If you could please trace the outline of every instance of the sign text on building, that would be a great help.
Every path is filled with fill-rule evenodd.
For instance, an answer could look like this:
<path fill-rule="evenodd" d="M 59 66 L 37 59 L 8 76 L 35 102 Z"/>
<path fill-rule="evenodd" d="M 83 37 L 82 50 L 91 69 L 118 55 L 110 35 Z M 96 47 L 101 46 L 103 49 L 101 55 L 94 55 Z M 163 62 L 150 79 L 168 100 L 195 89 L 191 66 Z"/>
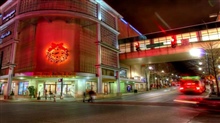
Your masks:
<path fill-rule="evenodd" d="M 3 20 L 6 20 L 8 18 L 12 18 L 16 11 L 17 10 L 14 10 L 12 11 L 6 15 L 4 17 L 3 15 Z"/>

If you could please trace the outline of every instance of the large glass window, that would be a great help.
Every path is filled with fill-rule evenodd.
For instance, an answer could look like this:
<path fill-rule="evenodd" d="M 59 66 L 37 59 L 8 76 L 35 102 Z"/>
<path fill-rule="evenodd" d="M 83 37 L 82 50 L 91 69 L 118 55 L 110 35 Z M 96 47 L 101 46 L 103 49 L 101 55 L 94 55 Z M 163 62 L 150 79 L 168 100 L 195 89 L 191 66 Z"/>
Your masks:
<path fill-rule="evenodd" d="M 91 81 L 87 81 L 86 84 L 86 90 L 89 91 L 87 90 L 92 90 L 96 91 L 97 87 L 96 86 L 96 82 Z"/>
<path fill-rule="evenodd" d="M 126 43 L 124 44 L 120 44 L 119 48 L 120 46 L 120 53 L 124 53 L 131 52 L 131 43 Z"/>
<path fill-rule="evenodd" d="M 26 95 L 28 91 L 27 89 L 29 84 L 28 82 L 19 82 L 19 84 L 18 95 Z"/>
<path fill-rule="evenodd" d="M 146 48 L 147 50 L 146 45 L 148 45 L 150 44 L 150 40 L 141 40 L 143 41 L 139 41 L 141 51 L 142 50 L 146 50 Z"/>
<path fill-rule="evenodd" d="M 159 43 L 163 43 L 162 47 L 161 45 L 160 48 L 165 47 L 167 47 L 167 41 L 166 37 L 160 37 L 159 39 L 158 37 Z"/>
<path fill-rule="evenodd" d="M 211 40 L 215 40 L 219 39 L 219 36 L 218 31 L 215 27 L 214 29 L 209 29 L 208 31 L 209 39 Z"/>
<path fill-rule="evenodd" d="M 4 93 L 3 94 L 4 90 L 4 83 L 0 84 L 0 95 L 3 95 Z"/>
<path fill-rule="evenodd" d="M 219 35 L 220 28 L 216 28 L 212 29 L 204 30 L 201 31 L 202 41 L 204 41 L 215 40 L 220 39 L 220 33 Z"/>
<path fill-rule="evenodd" d="M 207 30 L 203 30 L 201 31 L 202 41 L 208 41 L 209 40 L 208 31 Z"/>
<path fill-rule="evenodd" d="M 153 44 L 155 44 L 159 43 L 159 38 L 154 38 L 153 40 Z M 156 49 L 157 48 L 161 48 L 159 47 L 153 47 Z"/>
<path fill-rule="evenodd" d="M 120 77 L 127 78 L 127 71 L 125 70 L 121 70 L 120 73 Z"/>

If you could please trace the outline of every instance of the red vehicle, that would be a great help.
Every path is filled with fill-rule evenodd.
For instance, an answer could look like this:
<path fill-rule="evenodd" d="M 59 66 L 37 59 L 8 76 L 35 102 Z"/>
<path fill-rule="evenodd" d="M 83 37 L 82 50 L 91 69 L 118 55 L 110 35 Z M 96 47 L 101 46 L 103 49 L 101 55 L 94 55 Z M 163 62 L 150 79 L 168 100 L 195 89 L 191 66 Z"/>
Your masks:
<path fill-rule="evenodd" d="M 181 78 L 180 83 L 179 91 L 183 93 L 190 93 L 188 92 L 194 93 L 201 94 L 206 90 L 205 85 L 202 81 L 195 79 L 182 79 Z"/>

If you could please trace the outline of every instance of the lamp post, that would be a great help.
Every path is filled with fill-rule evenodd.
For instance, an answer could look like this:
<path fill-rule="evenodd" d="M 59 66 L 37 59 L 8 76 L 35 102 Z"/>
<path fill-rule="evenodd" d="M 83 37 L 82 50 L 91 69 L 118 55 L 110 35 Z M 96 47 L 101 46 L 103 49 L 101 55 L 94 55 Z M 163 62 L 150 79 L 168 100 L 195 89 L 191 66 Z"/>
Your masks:
<path fill-rule="evenodd" d="M 150 80 L 151 70 L 153 70 L 153 67 L 152 66 L 148 66 L 148 69 L 147 70 L 149 71 L 146 77 L 147 79 L 147 91 L 150 90 L 151 90 L 150 85 Z"/>

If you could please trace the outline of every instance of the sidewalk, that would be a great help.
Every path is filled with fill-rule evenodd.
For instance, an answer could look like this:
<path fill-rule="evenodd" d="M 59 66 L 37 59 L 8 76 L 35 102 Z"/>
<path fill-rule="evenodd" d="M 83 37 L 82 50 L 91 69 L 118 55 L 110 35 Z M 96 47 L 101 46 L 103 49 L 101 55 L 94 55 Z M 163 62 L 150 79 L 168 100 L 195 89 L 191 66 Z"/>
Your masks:
<path fill-rule="evenodd" d="M 21 97 L 18 98 L 17 96 L 15 99 L 4 99 L 4 97 L 2 96 L 0 96 L 0 102 L 82 102 L 83 98 L 81 97 L 78 98 L 68 97 L 61 99 L 58 97 L 56 97 L 56 101 L 54 101 L 54 98 L 50 98 L 52 99 L 48 98 L 46 100 L 43 96 L 39 101 L 37 98 Z M 98 96 L 97 96 L 95 100 L 100 100 L 110 98 L 121 98 L 123 96 L 135 94 L 146 93 L 146 91 L 142 92 L 135 93 L 133 92 L 127 93 L 122 93 L 121 96 L 116 96 L 116 94 L 109 94 Z"/>
<path fill-rule="evenodd" d="M 39 100 L 36 99 L 38 98 L 31 98 L 27 96 L 27 97 L 18 96 L 17 95 L 15 99 L 9 99 L 5 100 L 3 96 L 4 95 L 0 95 L 0 102 L 54 102 L 54 99 L 52 98 L 47 98 L 47 99 L 46 101 L 44 97 Z M 137 94 L 148 93 L 164 89 L 176 89 L 176 87 L 168 87 L 168 88 L 152 89 L 148 91 L 138 91 L 137 93 L 131 92 L 123 93 L 122 92 L 120 96 L 118 96 L 115 94 L 106 94 L 99 96 L 97 96 L 95 100 L 99 100 L 112 98 L 121 98 L 123 96 L 132 95 Z M 61 99 L 58 97 L 56 97 L 56 102 L 82 102 L 83 98 L 81 97 L 77 98 L 69 97 L 65 97 L 62 99 Z"/>

